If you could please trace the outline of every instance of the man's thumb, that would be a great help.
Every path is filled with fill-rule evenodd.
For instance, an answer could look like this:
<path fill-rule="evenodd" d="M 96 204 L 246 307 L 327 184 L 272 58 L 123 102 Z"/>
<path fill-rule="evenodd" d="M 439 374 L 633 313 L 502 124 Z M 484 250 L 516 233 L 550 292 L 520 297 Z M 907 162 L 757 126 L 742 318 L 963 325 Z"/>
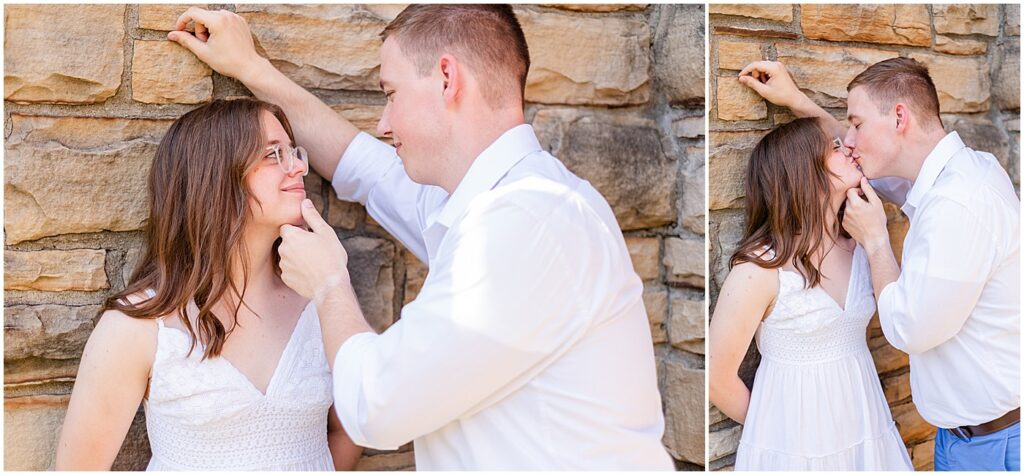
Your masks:
<path fill-rule="evenodd" d="M 305 222 L 315 234 L 329 234 L 333 236 L 334 234 L 333 228 L 326 222 L 316 209 L 310 199 L 305 199 L 301 205 L 301 212 Z"/>

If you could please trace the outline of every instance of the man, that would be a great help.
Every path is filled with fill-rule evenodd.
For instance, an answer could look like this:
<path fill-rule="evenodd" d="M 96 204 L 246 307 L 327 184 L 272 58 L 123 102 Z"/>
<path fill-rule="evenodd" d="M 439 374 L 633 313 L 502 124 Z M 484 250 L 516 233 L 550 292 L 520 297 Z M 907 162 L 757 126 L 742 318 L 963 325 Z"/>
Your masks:
<path fill-rule="evenodd" d="M 1008 175 L 991 154 L 967 149 L 956 132 L 943 131 L 936 89 L 925 67 L 911 58 L 894 58 L 873 65 L 852 80 L 848 87 L 847 117 L 851 127 L 845 131 L 838 121 L 804 95 L 796 86 L 780 62 L 754 62 L 741 71 L 739 80 L 773 103 L 790 108 L 798 117 L 822 117 L 844 140 L 865 176 L 901 208 L 910 220 L 910 229 L 903 243 L 902 272 L 892 252 L 882 203 L 867 179 L 862 179 L 863 198 L 853 189 L 848 196 L 843 225 L 868 253 L 881 326 L 890 344 L 910 355 L 912 395 L 918 411 L 926 421 L 939 427 L 935 443 L 936 470 L 1019 470 L 1019 328 L 1020 322 L 1019 201 Z"/>
<path fill-rule="evenodd" d="M 529 59 L 525 38 L 510 6 L 416 5 L 406 9 L 383 31 L 380 76 L 387 103 L 377 131 L 395 141 L 393 148 L 358 130 L 257 55 L 245 20 L 231 13 L 189 9 L 169 35 L 221 74 L 237 78 L 259 98 L 282 106 L 317 172 L 330 179 L 339 197 L 364 203 L 372 217 L 429 265 L 429 274 L 418 297 L 404 308 L 400 320 L 379 336 L 371 331 L 361 314 L 345 268 L 347 257 L 337 237 L 307 201 L 302 211 L 312 233 L 293 227 L 282 228 L 281 265 L 285 282 L 316 302 L 334 381 L 335 405 L 344 428 L 358 445 L 392 449 L 414 439 L 417 469 L 673 469 L 672 462 L 660 442 L 664 429 L 650 332 L 642 301 L 642 284 L 633 271 L 621 232 L 607 203 L 590 184 L 573 175 L 542 149 L 523 114 L 523 96 Z M 183 31 L 188 21 L 195 21 L 195 37 Z"/>

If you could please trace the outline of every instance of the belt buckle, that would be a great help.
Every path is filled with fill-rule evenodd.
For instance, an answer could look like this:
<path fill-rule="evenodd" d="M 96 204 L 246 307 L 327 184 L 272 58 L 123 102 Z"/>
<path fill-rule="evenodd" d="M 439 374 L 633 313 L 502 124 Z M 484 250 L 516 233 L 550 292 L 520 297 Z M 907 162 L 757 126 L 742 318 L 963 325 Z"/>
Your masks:
<path fill-rule="evenodd" d="M 956 427 L 948 430 L 961 441 L 968 442 L 971 440 L 973 434 L 971 432 L 969 428 L 963 427 Z"/>

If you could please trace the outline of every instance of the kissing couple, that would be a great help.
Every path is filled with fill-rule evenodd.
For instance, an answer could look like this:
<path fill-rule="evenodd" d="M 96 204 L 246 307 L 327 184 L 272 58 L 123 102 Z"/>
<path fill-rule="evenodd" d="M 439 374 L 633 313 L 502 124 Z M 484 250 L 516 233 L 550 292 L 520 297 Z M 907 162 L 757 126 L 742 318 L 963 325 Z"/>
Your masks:
<path fill-rule="evenodd" d="M 866 328 L 876 310 L 887 342 L 909 355 L 912 398 L 919 414 L 937 428 L 934 459 L 936 470 L 1020 470 L 1019 379 L 1020 300 L 1019 199 L 1008 175 L 993 155 L 968 148 L 955 131 L 944 131 L 936 89 L 926 67 L 911 58 L 894 58 L 870 66 L 848 83 L 847 127 L 798 90 L 782 63 L 763 61 L 750 63 L 738 79 L 770 102 L 789 109 L 798 118 L 767 133 L 751 152 L 746 185 L 746 227 L 723 285 L 709 329 L 710 399 L 724 414 L 744 425 L 735 461 L 735 470 L 914 470 L 892 417 L 866 342 Z M 880 194 L 900 206 L 910 222 L 899 262 L 894 255 Z M 762 357 L 750 391 L 736 373 L 753 338 Z"/>
<path fill-rule="evenodd" d="M 525 36 L 511 7 L 498 5 L 417 5 L 408 7 L 383 30 L 379 82 L 388 100 L 377 129 L 393 146 L 360 131 L 257 54 L 246 20 L 233 13 L 189 8 L 168 36 L 219 73 L 239 80 L 259 99 L 217 100 L 177 119 L 160 142 L 152 164 L 145 253 L 125 289 L 110 298 L 85 349 L 58 446 L 56 469 L 109 469 L 142 401 L 152 453 L 149 470 L 329 470 L 354 468 L 363 448 L 393 449 L 414 440 L 417 469 L 674 469 L 662 442 L 664 426 L 651 333 L 642 299 L 643 286 L 633 269 L 622 233 L 605 198 L 543 150 L 524 115 L 524 89 L 530 62 Z M 377 335 L 363 317 L 346 267 L 348 256 L 336 234 L 305 197 L 303 178 L 312 169 L 330 181 L 339 198 L 364 204 L 372 218 L 430 268 L 421 291 L 391 327 Z"/>

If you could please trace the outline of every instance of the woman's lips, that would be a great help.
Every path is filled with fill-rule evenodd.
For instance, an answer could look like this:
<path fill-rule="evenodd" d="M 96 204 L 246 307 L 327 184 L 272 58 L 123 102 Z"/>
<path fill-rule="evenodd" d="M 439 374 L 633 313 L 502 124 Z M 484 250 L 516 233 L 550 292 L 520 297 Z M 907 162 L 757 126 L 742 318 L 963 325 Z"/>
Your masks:
<path fill-rule="evenodd" d="M 287 192 L 300 193 L 305 194 L 304 185 L 300 183 L 300 184 L 293 185 L 283 189 L 283 191 Z"/>

